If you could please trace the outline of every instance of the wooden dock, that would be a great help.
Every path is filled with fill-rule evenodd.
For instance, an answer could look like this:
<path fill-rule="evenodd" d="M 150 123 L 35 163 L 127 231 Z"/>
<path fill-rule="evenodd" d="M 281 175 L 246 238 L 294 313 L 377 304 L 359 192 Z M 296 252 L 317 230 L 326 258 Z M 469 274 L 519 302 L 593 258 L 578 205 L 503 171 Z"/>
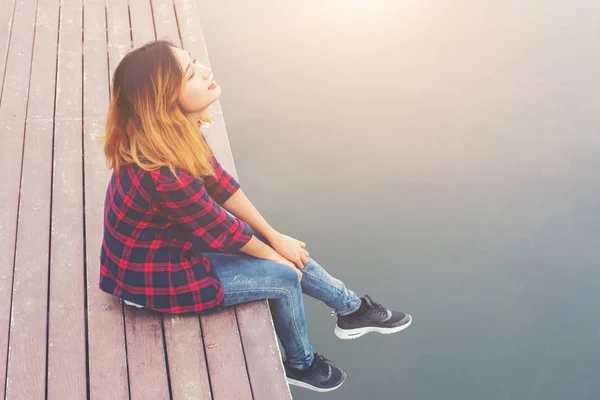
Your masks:
<path fill-rule="evenodd" d="M 200 60 L 209 63 L 195 0 L 0 0 L 0 263 L 0 398 L 11 400 L 150 399 L 258 399 L 275 400 L 292 398 L 285 378 L 267 301 L 253 302 L 205 317 L 162 315 L 124 305 L 116 298 L 98 289 L 103 202 L 109 176 L 100 145 L 95 138 L 103 133 L 109 98 L 111 73 L 126 52 L 156 38 L 168 38 L 191 52 Z M 219 104 L 212 107 L 213 126 L 206 137 L 223 166 L 237 177 Z"/>

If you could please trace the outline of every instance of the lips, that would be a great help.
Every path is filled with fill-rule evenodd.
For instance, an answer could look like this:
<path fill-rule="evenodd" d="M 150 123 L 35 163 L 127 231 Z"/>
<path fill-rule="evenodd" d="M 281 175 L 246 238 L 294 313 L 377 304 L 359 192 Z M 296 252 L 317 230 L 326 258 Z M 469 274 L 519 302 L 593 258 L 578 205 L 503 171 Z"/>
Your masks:
<path fill-rule="evenodd" d="M 217 84 L 215 80 L 213 79 L 211 83 L 208 87 L 208 90 L 212 90 L 216 88 L 217 86 Z"/>

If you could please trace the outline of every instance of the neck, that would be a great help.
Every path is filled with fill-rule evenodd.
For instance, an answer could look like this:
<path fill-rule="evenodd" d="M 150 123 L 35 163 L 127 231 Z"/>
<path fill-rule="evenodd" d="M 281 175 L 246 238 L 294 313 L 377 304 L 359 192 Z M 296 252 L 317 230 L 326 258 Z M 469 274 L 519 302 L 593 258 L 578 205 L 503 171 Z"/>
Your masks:
<path fill-rule="evenodd" d="M 200 124 L 202 122 L 208 122 L 210 121 L 206 114 L 206 109 L 204 109 L 199 111 L 187 114 L 188 119 L 193 122 L 196 123 Z"/>

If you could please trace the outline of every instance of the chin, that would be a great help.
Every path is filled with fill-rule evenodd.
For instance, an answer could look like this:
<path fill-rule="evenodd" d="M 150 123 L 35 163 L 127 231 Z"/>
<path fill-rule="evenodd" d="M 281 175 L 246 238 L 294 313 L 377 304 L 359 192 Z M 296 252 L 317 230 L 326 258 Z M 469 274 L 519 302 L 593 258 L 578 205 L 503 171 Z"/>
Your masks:
<path fill-rule="evenodd" d="M 216 97 L 215 101 L 219 99 L 222 93 L 222 89 L 217 83 L 217 87 L 213 90 L 210 92 Z"/>
<path fill-rule="evenodd" d="M 201 108 L 205 109 L 220 99 L 220 98 L 222 91 L 220 87 L 217 87 L 209 92 L 210 96 L 208 96 L 205 100 L 205 104 L 203 104 Z"/>

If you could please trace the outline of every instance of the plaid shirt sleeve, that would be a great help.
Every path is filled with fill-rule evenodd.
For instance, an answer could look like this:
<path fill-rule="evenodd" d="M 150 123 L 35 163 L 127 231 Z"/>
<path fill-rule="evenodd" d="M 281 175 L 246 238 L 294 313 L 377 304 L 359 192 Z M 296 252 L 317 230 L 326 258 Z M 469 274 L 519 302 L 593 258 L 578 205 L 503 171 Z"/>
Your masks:
<path fill-rule="evenodd" d="M 225 203 L 240 187 L 239 182 L 225 170 L 214 156 L 212 156 L 212 161 L 214 168 L 215 174 L 216 175 L 204 178 L 204 184 L 210 196 L 216 200 L 221 205 Z"/>
<path fill-rule="evenodd" d="M 167 167 L 163 167 L 152 173 L 156 184 L 156 190 L 160 196 L 162 209 L 170 219 L 175 220 L 185 228 L 195 237 L 199 239 L 212 249 L 226 253 L 236 253 L 251 239 L 253 232 L 250 226 L 241 220 L 227 213 L 214 199 L 210 197 L 204 183 L 187 172 L 178 169 L 179 181 Z"/>

